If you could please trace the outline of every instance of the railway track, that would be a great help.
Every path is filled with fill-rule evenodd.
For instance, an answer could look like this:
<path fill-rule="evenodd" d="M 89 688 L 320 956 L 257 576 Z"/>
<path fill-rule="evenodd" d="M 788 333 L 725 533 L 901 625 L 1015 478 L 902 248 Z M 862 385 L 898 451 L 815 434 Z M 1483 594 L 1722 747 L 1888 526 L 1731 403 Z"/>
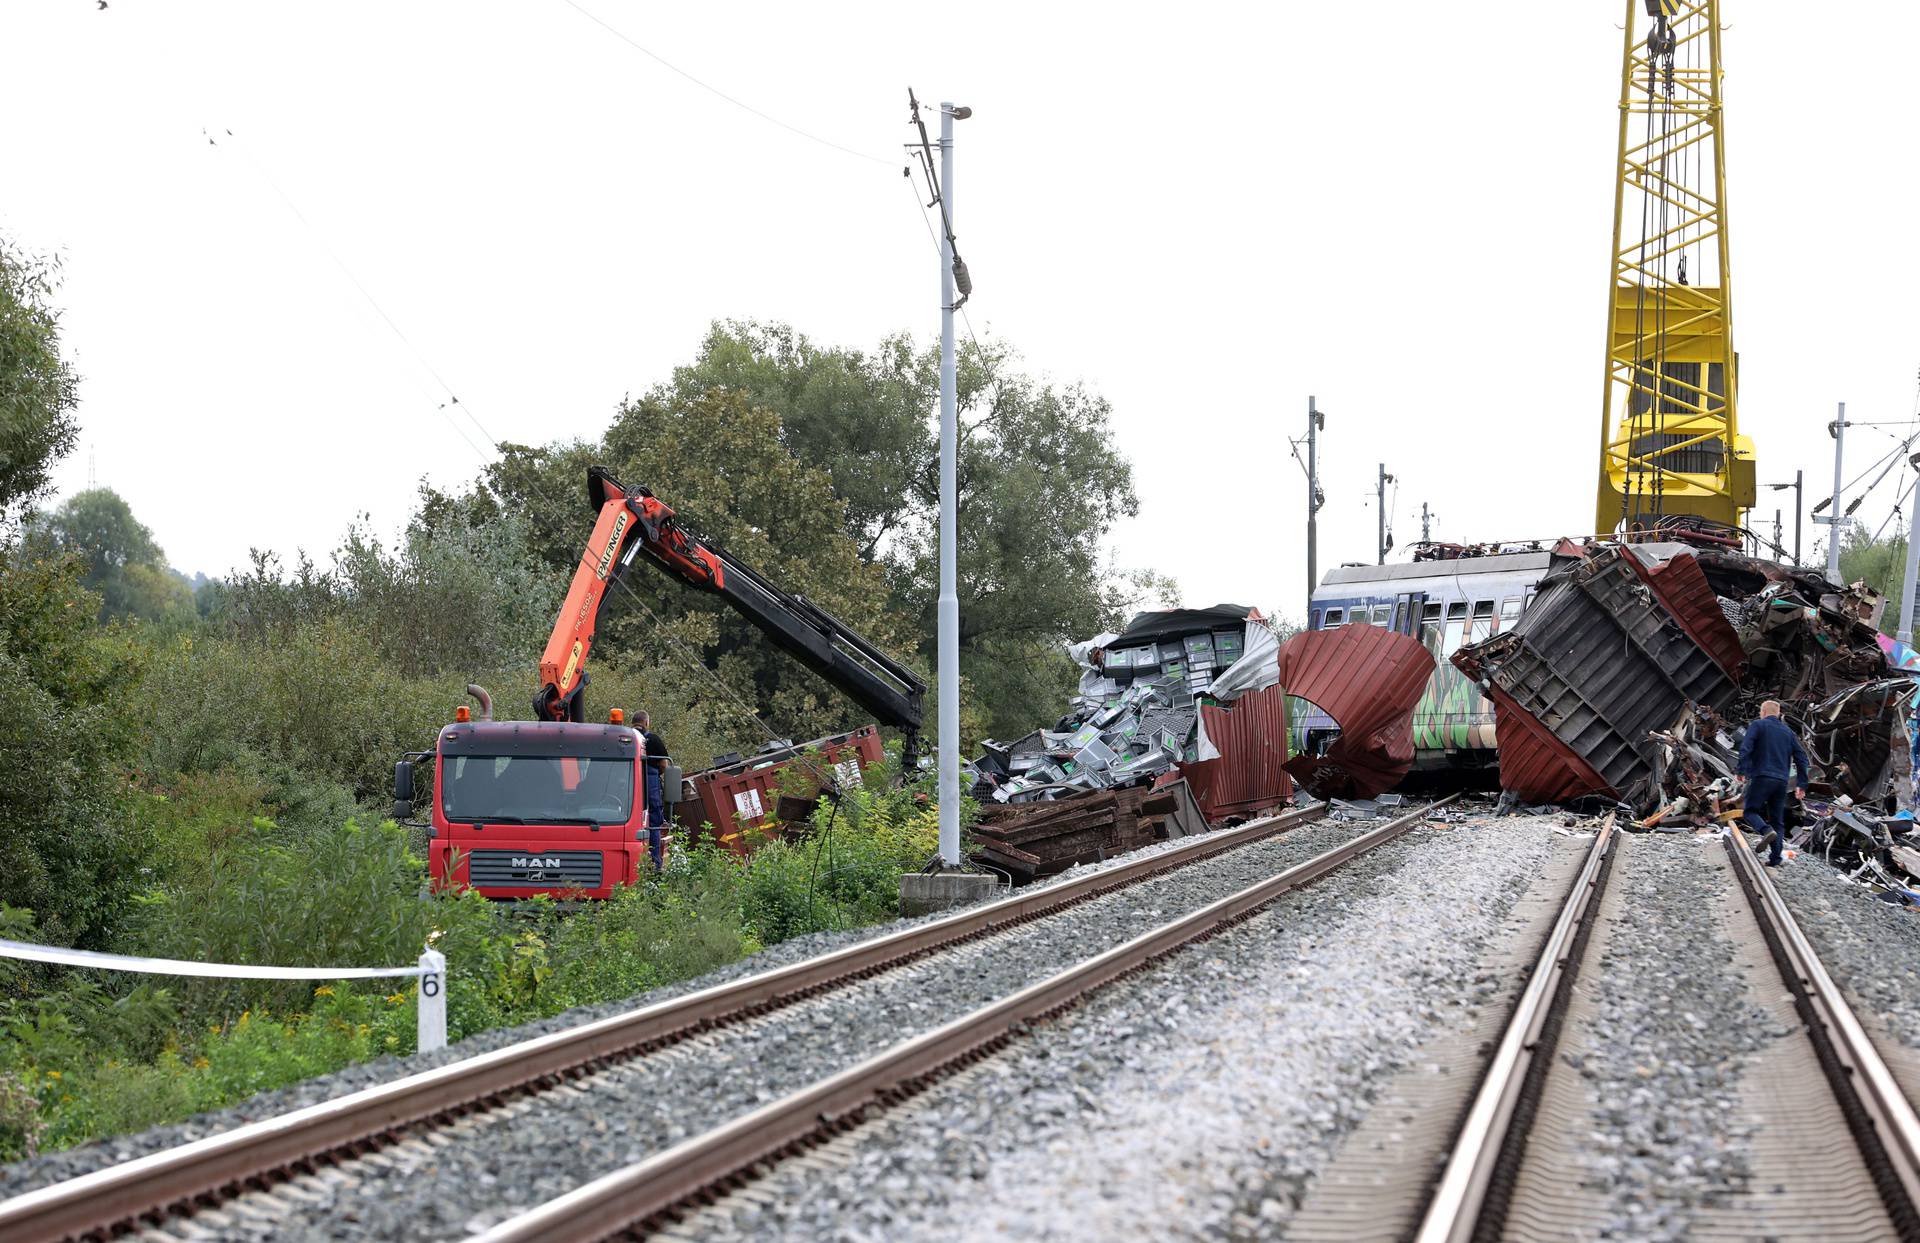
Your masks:
<path fill-rule="evenodd" d="M 995 936 L 1121 890 L 1268 839 L 1322 818 L 1325 805 L 1314 805 L 1191 840 L 1164 852 L 892 933 L 825 955 L 506 1047 L 110 1167 L 0 1202 L 0 1237 L 14 1243 L 107 1235 L 219 1213 L 222 1206 L 296 1178 L 312 1176 L 423 1144 L 490 1112 L 519 1112 L 543 1093 L 578 1091 L 611 1067 L 695 1040 L 983 938 Z M 1396 820 L 1396 837 L 1424 814 L 1424 810 Z M 1049 1007 L 1069 1004 L 1069 991 L 1050 994 Z"/>
<path fill-rule="evenodd" d="M 1069 1009 L 1100 989 L 1241 922 L 1286 895 L 1399 838 L 1421 823 L 1437 803 L 1412 811 L 1300 863 L 915 1038 L 905 1040 L 860 1063 L 635 1164 L 595 1180 L 497 1226 L 478 1237 L 486 1243 L 566 1243 L 645 1233 L 760 1177 L 777 1164 L 858 1127 L 872 1114 L 908 1099 L 931 1084 L 989 1058 L 1022 1027 Z"/>
<path fill-rule="evenodd" d="M 1760 1161 L 1800 1174 L 1791 1188 L 1780 1182 L 1742 1204 L 1703 1208 L 1691 1232 L 1701 1237 L 1920 1238 L 1920 1118 L 1754 854 L 1737 835 L 1725 839 L 1728 864 L 1743 896 L 1745 927 L 1728 927 L 1760 993 L 1781 998 L 1774 1014 L 1786 1036 L 1758 1054 L 1750 1073 L 1761 1080 L 1758 1108 L 1769 1125 L 1752 1140 Z M 1596 836 L 1473 1095 L 1413 1238 L 1423 1243 L 1578 1235 L 1584 1204 L 1567 1147 L 1581 1142 L 1570 1123 L 1578 1090 L 1560 1048 L 1563 1032 L 1581 1019 L 1577 988 L 1584 973 L 1595 972 L 1596 932 L 1621 839 L 1610 823 Z"/>

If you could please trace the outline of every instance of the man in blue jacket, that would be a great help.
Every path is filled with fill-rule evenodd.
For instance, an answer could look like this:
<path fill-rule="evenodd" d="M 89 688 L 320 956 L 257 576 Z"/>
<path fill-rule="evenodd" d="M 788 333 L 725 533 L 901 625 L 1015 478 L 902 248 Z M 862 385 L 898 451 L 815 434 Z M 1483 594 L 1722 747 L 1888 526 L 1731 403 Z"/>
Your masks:
<path fill-rule="evenodd" d="M 1749 725 L 1741 744 L 1737 773 L 1747 779 L 1744 809 L 1748 820 L 1758 822 L 1760 831 L 1770 833 L 1768 866 L 1781 866 L 1786 832 L 1787 795 L 1790 777 L 1798 777 L 1791 786 L 1794 797 L 1803 800 L 1809 777 L 1809 758 L 1800 740 L 1782 719 L 1779 701 L 1769 700 L 1762 703 L 1759 718 Z"/>

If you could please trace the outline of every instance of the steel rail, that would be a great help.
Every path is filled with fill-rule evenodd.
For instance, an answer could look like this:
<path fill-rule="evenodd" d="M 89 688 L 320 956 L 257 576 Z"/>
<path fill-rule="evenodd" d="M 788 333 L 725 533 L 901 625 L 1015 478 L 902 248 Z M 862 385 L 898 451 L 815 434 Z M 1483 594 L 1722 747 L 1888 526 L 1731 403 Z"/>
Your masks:
<path fill-rule="evenodd" d="M 510 1095 L 547 1088 L 589 1071 L 773 1009 L 973 939 L 999 932 L 1317 820 L 1325 814 L 1326 803 L 1317 803 L 1230 829 L 1207 833 L 1165 852 L 970 909 L 823 955 L 475 1056 L 50 1185 L 0 1202 L 0 1238 L 12 1243 L 41 1243 L 110 1231 L 126 1223 L 178 1212 L 269 1183 L 339 1154 L 381 1147 L 398 1129 L 491 1104 Z"/>
<path fill-rule="evenodd" d="M 1318 856 L 1067 969 L 705 1133 L 593 1181 L 476 1236 L 477 1243 L 586 1243 L 650 1222 L 712 1191 L 741 1182 L 756 1165 L 802 1150 L 823 1137 L 857 1125 L 872 1108 L 900 1100 L 949 1070 L 995 1051 L 1020 1026 L 1072 1006 L 1097 989 L 1141 969 L 1195 941 L 1207 938 L 1353 859 L 1402 836 L 1438 806 L 1440 802 L 1412 811 Z"/>
<path fill-rule="evenodd" d="M 1517 1167 L 1532 1114 L 1522 1107 L 1543 1077 L 1557 1044 L 1558 1026 L 1549 1031 L 1548 1022 L 1562 1009 L 1574 980 L 1604 887 L 1618 832 L 1611 818 L 1600 827 L 1559 916 L 1548 935 L 1469 1108 L 1415 1237 L 1416 1243 L 1456 1243 L 1478 1237 L 1497 1169 Z"/>
<path fill-rule="evenodd" d="M 1735 874 L 1802 1019 L 1809 1038 L 1900 1239 L 1920 1241 L 1920 1118 L 1856 1015 L 1755 854 L 1737 833 L 1728 833 L 1724 841 Z"/>

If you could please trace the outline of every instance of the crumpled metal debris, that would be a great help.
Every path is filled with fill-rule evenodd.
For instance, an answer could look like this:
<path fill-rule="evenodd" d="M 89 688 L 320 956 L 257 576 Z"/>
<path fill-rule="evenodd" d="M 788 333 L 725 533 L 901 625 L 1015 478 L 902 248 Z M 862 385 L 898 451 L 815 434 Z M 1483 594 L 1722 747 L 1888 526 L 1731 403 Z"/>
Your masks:
<path fill-rule="evenodd" d="M 1175 610 L 1137 615 L 1123 631 L 1069 646 L 1068 653 L 1082 668 L 1082 677 L 1067 714 L 1050 729 L 1038 729 L 1009 744 L 986 739 L 973 766 L 975 798 L 1003 803 L 1046 801 L 1094 790 L 1129 786 L 1164 775 L 1181 764 L 1210 758 L 1198 711 L 1201 698 L 1217 691 L 1223 699 L 1257 688 L 1273 676 L 1252 666 L 1272 665 L 1277 642 L 1245 606 L 1222 605 L 1209 609 Z"/>
<path fill-rule="evenodd" d="M 1813 758 L 1812 792 L 1841 800 L 1848 816 L 1875 804 L 1892 811 L 1893 748 L 1916 684 L 1890 667 L 1875 630 L 1884 602 L 1865 586 L 1839 587 L 1813 571 L 1780 565 L 1721 548 L 1608 544 L 1588 547 L 1580 559 L 1549 574 L 1515 628 L 1457 652 L 1453 662 L 1486 689 L 1496 708 L 1503 790 L 1523 802 L 1565 801 L 1587 794 L 1625 801 L 1643 829 L 1725 824 L 1741 815 L 1738 740 L 1764 700 L 1775 699 Z"/>

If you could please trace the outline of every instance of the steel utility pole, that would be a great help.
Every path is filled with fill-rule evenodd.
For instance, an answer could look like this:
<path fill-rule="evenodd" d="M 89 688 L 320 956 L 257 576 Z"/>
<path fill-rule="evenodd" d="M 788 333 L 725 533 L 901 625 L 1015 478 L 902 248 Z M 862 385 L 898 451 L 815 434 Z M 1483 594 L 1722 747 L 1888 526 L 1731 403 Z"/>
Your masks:
<path fill-rule="evenodd" d="M 1430 531 L 1431 515 L 1428 503 L 1423 501 L 1421 518 L 1422 528 L 1422 543 L 1430 542 L 1431 536 Z"/>
<path fill-rule="evenodd" d="M 1317 473 L 1317 431 L 1324 426 L 1324 414 L 1318 411 L 1314 396 L 1309 396 L 1307 440 L 1308 451 L 1307 460 L 1307 608 L 1311 609 L 1311 597 L 1318 584 L 1317 563 L 1317 511 L 1322 502 Z"/>
<path fill-rule="evenodd" d="M 1920 483 L 1916 483 L 1909 505 L 1911 521 L 1907 542 L 1899 627 L 1896 636 L 1901 642 L 1911 643 L 1913 634 L 1913 618 L 1916 596 L 1916 575 L 1920 573 Z M 1920 452 L 1910 456 L 1910 464 L 1920 469 Z"/>
<path fill-rule="evenodd" d="M 1795 494 L 1795 541 L 1792 555 L 1793 565 L 1800 566 L 1802 554 L 1802 524 L 1805 511 L 1804 498 L 1804 472 L 1797 469 L 1794 481 L 1790 483 L 1773 483 L 1765 486 L 1776 492 L 1792 489 Z M 1781 543 L 1781 535 L 1777 531 L 1775 539 L 1776 546 Z M 1785 553 L 1776 547 L 1776 551 L 1784 557 Z M 1822 508 L 1832 502 L 1822 502 Z"/>
<path fill-rule="evenodd" d="M 1796 497 L 1796 509 L 1794 563 L 1797 568 L 1802 562 L 1802 525 L 1805 508 L 1803 491 L 1804 483 L 1804 471 L 1797 469 L 1794 486 Z"/>
<path fill-rule="evenodd" d="M 957 438 L 955 328 L 953 129 L 956 108 L 949 102 L 940 103 L 940 202 L 945 224 L 941 241 L 941 287 L 939 591 L 937 602 L 938 642 L 938 779 L 939 855 L 944 868 L 959 868 L 959 680 L 958 676 L 959 624 L 957 593 L 957 495 L 956 472 Z"/>
<path fill-rule="evenodd" d="M 1385 556 L 1388 550 L 1386 507 L 1386 484 L 1394 482 L 1394 477 L 1386 472 L 1382 462 L 1378 467 L 1377 486 L 1377 564 L 1384 565 Z"/>
<path fill-rule="evenodd" d="M 1828 514 L 1815 513 L 1814 522 L 1829 526 L 1827 568 L 1827 577 L 1835 583 L 1839 583 L 1840 535 L 1848 519 L 1841 511 L 1841 494 L 1843 486 L 1843 460 L 1845 420 L 1845 402 L 1838 403 L 1838 417 L 1828 428 L 1835 441 L 1833 491 L 1829 501 L 1816 508 L 1831 508 Z"/>

